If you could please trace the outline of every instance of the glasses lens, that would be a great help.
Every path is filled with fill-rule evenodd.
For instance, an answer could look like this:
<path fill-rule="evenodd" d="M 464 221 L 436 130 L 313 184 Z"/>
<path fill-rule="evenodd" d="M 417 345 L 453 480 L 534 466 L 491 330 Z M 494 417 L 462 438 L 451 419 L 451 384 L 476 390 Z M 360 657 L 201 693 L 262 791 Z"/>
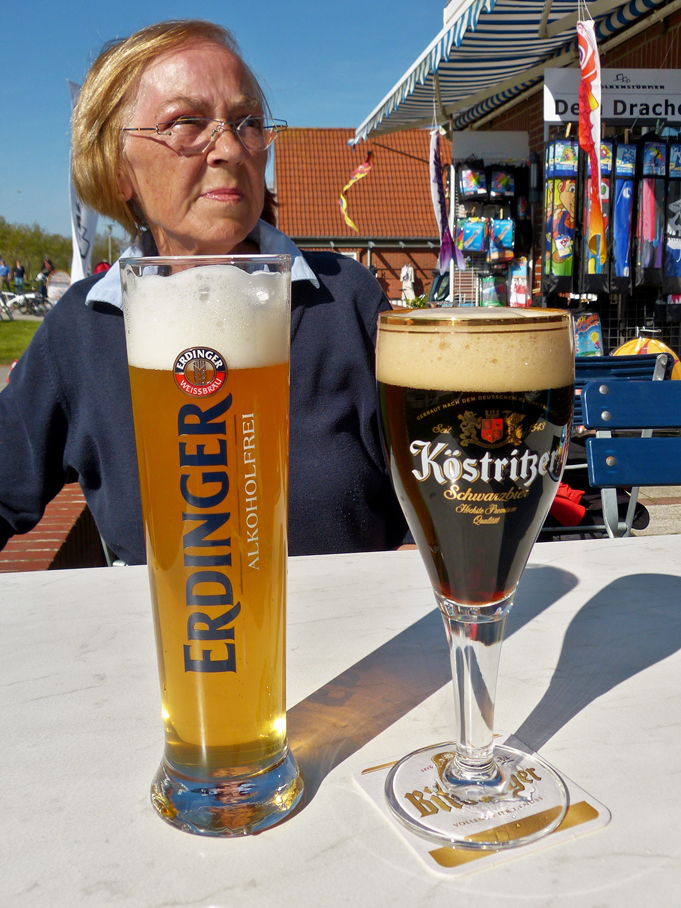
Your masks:
<path fill-rule="evenodd" d="M 212 144 L 225 129 L 231 129 L 247 151 L 254 153 L 267 149 L 275 137 L 279 129 L 284 127 L 274 121 L 260 117 L 252 116 L 237 122 L 226 122 L 210 118 L 196 117 L 183 117 L 167 123 L 158 124 L 157 132 L 166 137 L 169 144 L 178 152 L 186 155 L 199 154 Z"/>
<path fill-rule="evenodd" d="M 185 117 L 170 122 L 158 125 L 158 132 L 167 137 L 170 145 L 180 153 L 198 153 L 210 142 L 215 122 L 209 118 Z"/>
<path fill-rule="evenodd" d="M 275 131 L 272 127 L 271 121 L 258 117 L 248 117 L 241 121 L 236 127 L 236 131 L 244 146 L 251 152 L 258 152 L 267 148 L 274 137 Z"/>

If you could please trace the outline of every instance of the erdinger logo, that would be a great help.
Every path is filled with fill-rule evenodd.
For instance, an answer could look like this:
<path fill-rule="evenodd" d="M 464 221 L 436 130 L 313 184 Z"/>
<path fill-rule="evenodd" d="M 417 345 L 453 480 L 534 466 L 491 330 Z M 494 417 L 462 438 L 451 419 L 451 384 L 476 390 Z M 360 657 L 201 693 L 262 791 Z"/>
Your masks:
<path fill-rule="evenodd" d="M 194 397 L 205 397 L 216 393 L 224 385 L 227 373 L 227 368 L 223 357 L 216 351 L 210 348 L 193 347 L 183 351 L 177 358 L 174 365 L 174 374 L 177 385 L 185 393 Z"/>

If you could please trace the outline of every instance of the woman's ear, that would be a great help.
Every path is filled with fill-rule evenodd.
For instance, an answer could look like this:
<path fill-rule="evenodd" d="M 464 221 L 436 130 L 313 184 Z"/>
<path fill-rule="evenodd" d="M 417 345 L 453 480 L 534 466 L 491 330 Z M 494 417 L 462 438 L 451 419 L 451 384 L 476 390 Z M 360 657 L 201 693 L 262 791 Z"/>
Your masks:
<path fill-rule="evenodd" d="M 122 200 L 126 202 L 129 202 L 133 196 L 134 192 L 132 182 L 127 174 L 124 166 L 121 166 L 118 174 L 118 183 Z"/>

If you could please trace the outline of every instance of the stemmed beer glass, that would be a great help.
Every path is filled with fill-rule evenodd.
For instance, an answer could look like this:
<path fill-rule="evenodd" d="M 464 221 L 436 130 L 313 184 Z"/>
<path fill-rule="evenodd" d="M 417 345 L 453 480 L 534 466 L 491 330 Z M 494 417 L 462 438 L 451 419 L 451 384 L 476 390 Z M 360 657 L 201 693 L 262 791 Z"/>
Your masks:
<path fill-rule="evenodd" d="M 539 756 L 505 744 L 493 744 L 493 722 L 497 673 L 506 620 L 524 567 L 559 485 L 567 453 L 574 391 L 574 339 L 569 314 L 556 309 L 470 309 L 390 311 L 379 316 L 377 367 L 384 439 L 393 483 L 410 528 L 426 566 L 444 622 L 450 650 L 454 688 L 455 741 L 426 748 L 404 757 L 391 770 L 385 783 L 390 811 L 415 832 L 434 841 L 467 848 L 495 849 L 525 844 L 556 829 L 566 813 L 567 793 L 561 778 Z"/>

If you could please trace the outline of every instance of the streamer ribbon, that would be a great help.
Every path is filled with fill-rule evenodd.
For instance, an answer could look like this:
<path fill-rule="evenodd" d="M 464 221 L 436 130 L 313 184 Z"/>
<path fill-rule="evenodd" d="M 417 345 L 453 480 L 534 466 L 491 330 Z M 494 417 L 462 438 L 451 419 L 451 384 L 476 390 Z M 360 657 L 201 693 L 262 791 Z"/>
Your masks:
<path fill-rule="evenodd" d="M 366 176 L 370 171 L 373 165 L 371 160 L 373 152 L 368 151 L 366 160 L 353 171 L 347 183 L 343 188 L 340 194 L 339 205 L 346 225 L 356 232 L 359 232 L 358 228 L 348 214 L 348 205 L 345 193 L 359 180 Z"/>

